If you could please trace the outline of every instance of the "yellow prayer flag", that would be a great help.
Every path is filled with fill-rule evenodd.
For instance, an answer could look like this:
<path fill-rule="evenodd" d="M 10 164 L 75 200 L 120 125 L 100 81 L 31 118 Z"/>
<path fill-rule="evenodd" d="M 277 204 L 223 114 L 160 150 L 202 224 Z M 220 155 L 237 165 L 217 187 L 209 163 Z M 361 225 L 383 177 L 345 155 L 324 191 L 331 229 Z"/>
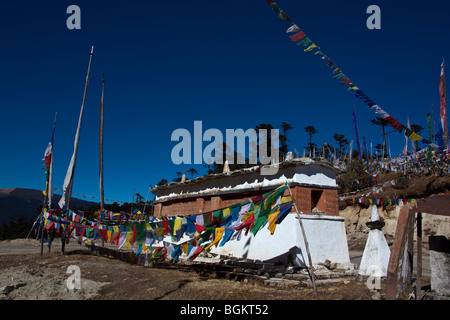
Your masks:
<path fill-rule="evenodd" d="M 187 256 L 188 253 L 189 243 L 185 242 L 186 243 L 182 243 L 181 246 L 181 247 L 183 251 Z"/>
<path fill-rule="evenodd" d="M 225 229 L 224 227 L 220 228 L 216 228 L 215 231 L 215 237 L 214 241 L 205 248 L 206 251 L 214 245 L 217 247 L 218 244 L 222 238 L 224 233 Z"/>
<path fill-rule="evenodd" d="M 288 202 L 291 202 L 292 201 L 292 197 L 290 196 L 284 196 L 283 198 L 282 196 L 282 200 L 281 198 L 280 204 Z"/>
<path fill-rule="evenodd" d="M 249 211 L 245 213 L 242 215 L 242 217 L 241 222 L 245 222 L 254 212 L 255 211 Z"/>
<path fill-rule="evenodd" d="M 177 230 L 181 229 L 182 225 L 182 220 L 184 219 L 180 218 L 176 218 L 174 223 L 173 234 L 176 235 Z"/>
<path fill-rule="evenodd" d="M 341 70 L 338 68 L 336 68 L 333 72 L 334 74 L 341 73 Z"/>
<path fill-rule="evenodd" d="M 422 137 L 415 133 L 413 133 L 408 137 L 411 139 L 415 141 L 419 141 L 423 138 Z"/>
<path fill-rule="evenodd" d="M 308 52 L 311 51 L 315 48 L 317 48 L 317 45 L 314 43 L 312 43 L 308 48 L 304 50 L 304 52 Z"/>
<path fill-rule="evenodd" d="M 131 247 L 130 240 L 131 240 L 133 236 L 133 232 L 131 231 L 132 232 L 127 232 L 126 235 L 125 240 L 123 246 L 125 248 L 129 248 Z"/>
<path fill-rule="evenodd" d="M 156 236 L 159 237 L 163 236 L 165 232 L 165 228 L 156 228 Z"/>
<path fill-rule="evenodd" d="M 228 207 L 228 208 L 223 209 L 223 217 L 227 217 L 227 216 L 231 215 L 231 208 Z"/>
<path fill-rule="evenodd" d="M 268 216 L 268 229 L 271 233 L 271 235 L 273 235 L 276 227 L 276 222 L 278 218 L 279 212 L 280 211 L 276 211 Z"/>

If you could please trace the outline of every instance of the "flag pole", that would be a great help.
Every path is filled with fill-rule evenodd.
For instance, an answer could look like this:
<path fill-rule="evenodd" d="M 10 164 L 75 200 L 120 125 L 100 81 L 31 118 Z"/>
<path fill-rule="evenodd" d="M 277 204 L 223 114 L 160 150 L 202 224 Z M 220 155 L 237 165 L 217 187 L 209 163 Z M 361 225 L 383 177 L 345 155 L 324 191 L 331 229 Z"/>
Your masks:
<path fill-rule="evenodd" d="M 70 206 L 70 202 L 73 184 L 74 173 L 76 161 L 78 146 L 80 132 L 83 113 L 84 107 L 86 100 L 89 83 L 90 71 L 93 53 L 94 46 L 92 46 L 90 56 L 86 78 L 85 88 L 78 122 L 78 125 L 76 133 L 74 146 L 74 150 L 64 182 L 63 189 L 63 195 L 58 203 L 61 209 L 64 207 L 68 209 Z"/>
<path fill-rule="evenodd" d="M 53 125 L 52 134 L 51 140 L 48 147 L 47 147 L 45 156 L 47 157 L 47 149 L 50 154 L 50 162 L 47 168 L 47 179 L 45 193 L 44 191 L 45 196 L 41 212 L 37 220 L 33 224 L 33 228 L 35 224 L 41 217 L 44 218 L 43 214 L 46 208 L 51 209 L 52 185 L 52 175 L 53 159 L 54 137 L 55 130 L 56 126 L 56 121 L 57 113 L 56 111 Z M 44 225 L 42 225 L 42 229 L 37 231 L 41 233 L 41 257 L 43 254 L 43 245 Z M 27 237 L 30 235 L 32 228 Z M 49 244 L 49 251 L 50 249 L 50 242 Z"/>
<path fill-rule="evenodd" d="M 288 182 L 286 180 L 286 184 L 292 199 L 293 205 L 296 211 L 297 218 L 298 218 L 303 237 L 307 254 L 308 258 L 309 265 L 308 270 L 312 282 L 313 288 L 315 295 L 317 295 L 317 292 L 315 280 L 315 275 L 313 271 L 312 261 L 308 243 L 302 221 L 298 209 Z"/>
<path fill-rule="evenodd" d="M 149 187 L 145 203 L 143 211 L 144 216 L 145 214 L 145 212 L 149 196 L 152 186 L 152 184 L 150 184 Z"/>
<path fill-rule="evenodd" d="M 89 81 L 91 65 L 93 55 L 94 45 L 91 48 L 90 56 L 86 78 L 85 86 L 81 108 L 79 116 L 78 125 L 75 137 L 74 148 L 71 160 L 69 164 L 68 170 L 65 177 L 63 187 L 63 194 L 58 204 L 60 208 L 64 208 L 69 209 L 73 184 L 74 174 L 77 154 L 81 125 L 84 107 L 86 101 L 87 93 L 89 85 Z M 64 254 L 65 250 L 66 236 L 64 231 L 61 235 L 61 253 Z"/>
<path fill-rule="evenodd" d="M 100 111 L 99 140 L 99 171 L 100 193 L 100 211 L 102 212 L 104 208 L 104 195 L 103 174 L 103 121 L 104 99 L 104 86 L 105 82 L 104 75 L 103 73 L 102 82 L 102 94 L 100 107 Z"/>
<path fill-rule="evenodd" d="M 57 112 L 55 112 L 55 116 L 54 121 L 52 135 L 51 141 L 52 145 L 52 154 L 50 166 L 48 189 L 47 191 L 48 197 L 47 195 L 48 201 L 48 210 L 52 209 L 51 208 L 52 200 L 52 181 L 53 171 L 54 145 L 54 136 L 56 125 Z"/>
<path fill-rule="evenodd" d="M 100 198 L 100 217 L 101 221 L 104 214 L 104 198 L 103 163 L 103 122 L 104 100 L 104 85 L 105 83 L 104 74 L 103 72 L 102 79 L 102 93 L 100 106 L 99 127 L 99 176 Z M 104 248 L 104 240 L 102 236 L 102 245 Z"/>

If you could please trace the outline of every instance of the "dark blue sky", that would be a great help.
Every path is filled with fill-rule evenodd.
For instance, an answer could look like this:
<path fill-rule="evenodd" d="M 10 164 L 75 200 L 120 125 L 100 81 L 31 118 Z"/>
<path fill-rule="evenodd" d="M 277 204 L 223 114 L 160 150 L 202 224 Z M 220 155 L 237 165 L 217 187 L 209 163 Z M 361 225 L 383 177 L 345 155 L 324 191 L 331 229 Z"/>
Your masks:
<path fill-rule="evenodd" d="M 350 140 L 355 138 L 351 114 L 355 107 L 361 135 L 376 144 L 381 142 L 381 130 L 369 122 L 377 115 L 336 81 L 321 59 L 305 52 L 289 40 L 286 30 L 290 25 L 278 18 L 264 0 L 228 1 L 77 1 L 22 1 L 2 4 L 0 24 L 2 44 L 0 51 L 1 74 L 0 161 L 0 188 L 15 187 L 44 189 L 43 153 L 50 138 L 54 115 L 58 112 L 55 138 L 54 187 L 61 188 L 73 150 L 73 143 L 82 99 L 90 47 L 95 45 L 90 84 L 82 126 L 73 193 L 98 196 L 98 128 L 102 73 L 105 72 L 105 198 L 131 202 L 133 189 L 145 196 L 149 185 L 164 179 L 172 180 L 185 166 L 175 166 L 171 160 L 171 151 L 176 143 L 169 140 L 174 129 L 185 128 L 192 132 L 194 120 L 203 121 L 203 130 L 210 128 L 226 129 L 251 128 L 262 122 L 279 126 L 284 120 L 296 128 L 289 132 L 289 146 L 302 151 L 309 139 L 303 128 L 310 124 L 320 131 L 312 140 L 319 145 L 326 141 L 333 144 L 333 133 L 343 134 Z M 399 121 L 406 124 L 407 112 L 412 122 L 426 127 L 425 117 L 433 101 L 435 118 L 438 114 L 440 65 L 444 57 L 448 62 L 450 25 L 448 18 L 450 3 L 446 1 L 281 1 L 277 3 L 289 16 L 368 96 Z M 366 8 L 374 3 L 381 8 L 381 30 L 368 30 Z M 73 3 L 81 8 L 81 30 L 68 30 L 66 9 Z M 399 154 L 404 146 L 404 135 L 395 132 L 388 135 L 393 155 Z M 200 165 L 194 167 L 203 175 L 207 170 Z"/>

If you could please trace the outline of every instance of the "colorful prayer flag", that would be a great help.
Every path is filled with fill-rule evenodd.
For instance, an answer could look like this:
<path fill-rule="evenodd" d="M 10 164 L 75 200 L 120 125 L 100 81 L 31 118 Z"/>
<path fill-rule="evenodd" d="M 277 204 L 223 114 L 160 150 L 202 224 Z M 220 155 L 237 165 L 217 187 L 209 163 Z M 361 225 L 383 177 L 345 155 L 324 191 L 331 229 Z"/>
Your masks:
<path fill-rule="evenodd" d="M 443 132 L 443 137 L 446 148 L 448 144 L 448 137 L 447 116 L 446 99 L 445 78 L 444 62 L 443 60 L 441 67 L 441 72 L 439 85 L 440 103 L 440 110 L 441 124 Z"/>
<path fill-rule="evenodd" d="M 312 43 L 308 48 L 303 51 L 307 52 L 311 51 L 316 48 L 317 48 L 317 45 L 314 43 Z"/>
<path fill-rule="evenodd" d="M 306 34 L 302 31 L 300 31 L 295 34 L 289 37 L 291 41 L 296 42 L 300 41 L 301 40 L 306 37 Z"/>

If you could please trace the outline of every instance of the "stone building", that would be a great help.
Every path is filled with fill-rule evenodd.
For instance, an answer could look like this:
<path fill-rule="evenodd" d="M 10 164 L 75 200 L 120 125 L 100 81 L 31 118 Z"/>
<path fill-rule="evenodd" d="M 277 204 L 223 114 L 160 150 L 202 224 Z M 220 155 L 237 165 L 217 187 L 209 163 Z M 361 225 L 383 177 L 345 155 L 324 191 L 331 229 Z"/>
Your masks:
<path fill-rule="evenodd" d="M 308 158 L 300 158 L 280 163 L 277 174 L 272 176 L 264 176 L 260 174 L 260 167 L 256 167 L 224 173 L 204 176 L 182 183 L 172 183 L 152 189 L 156 194 L 154 216 L 169 216 L 183 214 L 196 214 L 215 210 L 241 202 L 274 189 L 287 181 L 290 185 L 293 194 L 293 198 L 296 202 L 299 210 L 306 214 L 319 213 L 334 216 L 339 216 L 338 201 L 338 189 L 335 178 L 338 171 L 326 162 L 312 160 Z"/>
<path fill-rule="evenodd" d="M 156 193 L 154 215 L 160 216 L 186 215 L 203 213 L 227 207 L 273 190 L 282 184 L 288 182 L 299 211 L 308 239 L 313 263 L 319 263 L 327 260 L 338 263 L 350 263 L 348 251 L 344 220 L 339 214 L 338 201 L 338 187 L 336 183 L 336 174 L 341 171 L 333 167 L 328 162 L 306 158 L 297 158 L 277 164 L 279 169 L 276 174 L 268 176 L 261 175 L 260 167 L 256 166 L 251 168 L 199 177 L 192 180 L 155 187 L 152 191 Z M 251 233 L 240 241 L 230 241 L 224 247 L 212 249 L 212 253 L 263 261 L 273 261 L 277 260 L 286 261 L 289 255 L 299 265 L 305 265 L 305 246 L 299 225 L 298 219 L 294 209 L 272 235 L 267 230 L 261 231 L 254 238 Z M 290 195 L 287 188 L 284 195 Z"/>

